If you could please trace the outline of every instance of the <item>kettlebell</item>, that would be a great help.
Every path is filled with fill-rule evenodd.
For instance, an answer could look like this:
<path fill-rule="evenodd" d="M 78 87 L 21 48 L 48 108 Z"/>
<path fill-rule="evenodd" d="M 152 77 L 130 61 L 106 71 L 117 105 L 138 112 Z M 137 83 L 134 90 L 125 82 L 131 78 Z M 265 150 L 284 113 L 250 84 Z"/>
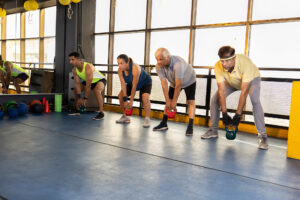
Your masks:
<path fill-rule="evenodd" d="M 229 125 L 231 126 L 227 126 L 225 127 L 226 133 L 226 138 L 229 140 L 234 140 L 236 138 L 236 134 L 238 130 L 238 127 L 236 126 Z"/>

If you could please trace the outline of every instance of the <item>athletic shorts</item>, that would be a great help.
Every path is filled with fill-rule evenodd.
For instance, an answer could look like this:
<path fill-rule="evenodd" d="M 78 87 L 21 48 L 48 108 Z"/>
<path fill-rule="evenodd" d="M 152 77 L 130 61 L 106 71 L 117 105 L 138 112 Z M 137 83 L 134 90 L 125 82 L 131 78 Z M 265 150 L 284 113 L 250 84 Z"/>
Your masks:
<path fill-rule="evenodd" d="M 96 82 L 91 84 L 91 89 L 93 90 L 99 82 L 102 82 L 104 85 L 105 88 L 106 84 L 106 79 L 102 78 L 104 79 L 100 79 L 100 80 Z M 86 85 L 86 81 L 83 81 L 82 83 L 85 87 Z"/>
<path fill-rule="evenodd" d="M 22 80 L 23 82 L 27 80 L 29 77 L 26 73 L 22 73 L 18 74 L 15 78 L 14 76 L 13 79 L 17 79 L 18 78 Z"/>
<path fill-rule="evenodd" d="M 195 100 L 196 83 L 196 82 L 195 82 L 189 86 L 185 88 L 183 88 L 180 90 L 184 89 L 185 91 L 187 101 L 188 100 Z M 174 93 L 175 88 L 171 87 L 169 87 L 169 98 L 172 99 L 173 99 Z"/>
<path fill-rule="evenodd" d="M 150 85 L 145 85 L 138 91 L 140 91 L 140 95 L 144 94 L 145 93 L 151 94 L 152 84 L 148 84 Z M 127 96 L 131 96 L 132 85 L 131 84 L 127 84 L 126 88 L 127 94 Z"/>

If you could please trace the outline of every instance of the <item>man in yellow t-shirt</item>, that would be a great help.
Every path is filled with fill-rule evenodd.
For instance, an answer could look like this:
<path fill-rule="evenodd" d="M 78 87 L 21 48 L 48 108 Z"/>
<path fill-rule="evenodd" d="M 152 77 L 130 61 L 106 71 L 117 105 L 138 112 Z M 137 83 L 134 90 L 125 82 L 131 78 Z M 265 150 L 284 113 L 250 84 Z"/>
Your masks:
<path fill-rule="evenodd" d="M 258 141 L 259 143 L 258 148 L 263 149 L 268 149 L 267 137 L 264 118 L 264 113 L 260 101 L 260 74 L 258 69 L 252 61 L 246 55 L 240 54 L 235 54 L 235 49 L 229 46 L 220 47 L 218 54 L 220 59 L 215 65 L 215 75 L 218 87 L 218 91 L 216 92 L 211 100 L 211 122 L 210 129 L 206 133 L 201 136 L 201 138 L 205 139 L 218 137 L 218 127 L 220 115 L 219 108 L 220 106 L 223 116 L 222 121 L 225 126 L 230 125 L 239 126 L 243 108 L 245 105 L 247 96 L 249 94 L 253 108 L 254 121 L 258 132 Z M 236 113 L 232 119 L 227 113 L 226 101 L 226 97 L 237 90 L 241 91 Z"/>

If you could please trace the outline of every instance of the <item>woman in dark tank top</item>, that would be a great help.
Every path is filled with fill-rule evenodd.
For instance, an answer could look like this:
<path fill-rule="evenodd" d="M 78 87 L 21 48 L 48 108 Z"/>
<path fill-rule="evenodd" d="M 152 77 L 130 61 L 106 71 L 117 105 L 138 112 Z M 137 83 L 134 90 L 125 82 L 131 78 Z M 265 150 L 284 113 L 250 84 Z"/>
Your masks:
<path fill-rule="evenodd" d="M 126 116 L 124 109 L 132 109 L 133 105 L 134 98 L 137 91 L 141 91 L 140 92 L 142 99 L 145 112 L 145 120 L 143 126 L 144 128 L 150 127 L 150 97 L 152 86 L 152 80 L 150 75 L 142 68 L 139 65 L 135 64 L 131 58 L 124 54 L 122 54 L 117 57 L 118 67 L 119 65 L 118 73 L 121 84 L 121 90 L 118 96 L 122 110 L 123 114 L 120 119 L 116 120 L 117 123 L 130 123 L 130 119 Z"/>

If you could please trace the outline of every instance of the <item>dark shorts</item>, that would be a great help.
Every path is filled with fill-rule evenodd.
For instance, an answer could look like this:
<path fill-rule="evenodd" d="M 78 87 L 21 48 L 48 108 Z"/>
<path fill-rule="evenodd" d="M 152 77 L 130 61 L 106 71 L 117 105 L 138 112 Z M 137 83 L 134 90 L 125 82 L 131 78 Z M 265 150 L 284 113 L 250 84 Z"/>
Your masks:
<path fill-rule="evenodd" d="M 96 82 L 91 84 L 91 89 L 93 90 L 99 82 L 102 82 L 104 85 L 105 88 L 106 84 L 106 79 L 102 78 L 104 79 L 100 79 L 100 80 Z M 86 81 L 83 81 L 82 83 L 85 87 L 86 85 Z"/>
<path fill-rule="evenodd" d="M 185 90 L 186 98 L 186 100 L 195 100 L 196 83 L 196 82 L 195 82 L 189 86 L 185 88 L 181 88 Z M 174 90 L 176 90 L 172 87 L 169 87 L 169 98 L 172 99 L 173 99 L 174 94 Z"/>
<path fill-rule="evenodd" d="M 152 84 L 148 85 L 144 85 L 139 91 L 140 91 L 140 95 L 144 94 L 145 93 L 151 94 Z M 132 85 L 131 84 L 127 84 L 126 88 L 127 94 L 127 96 L 131 96 Z"/>
<path fill-rule="evenodd" d="M 12 78 L 14 79 L 18 79 L 17 78 L 22 80 L 23 82 L 27 80 L 29 77 L 26 73 L 22 73 L 18 74 L 18 76 Z"/>

